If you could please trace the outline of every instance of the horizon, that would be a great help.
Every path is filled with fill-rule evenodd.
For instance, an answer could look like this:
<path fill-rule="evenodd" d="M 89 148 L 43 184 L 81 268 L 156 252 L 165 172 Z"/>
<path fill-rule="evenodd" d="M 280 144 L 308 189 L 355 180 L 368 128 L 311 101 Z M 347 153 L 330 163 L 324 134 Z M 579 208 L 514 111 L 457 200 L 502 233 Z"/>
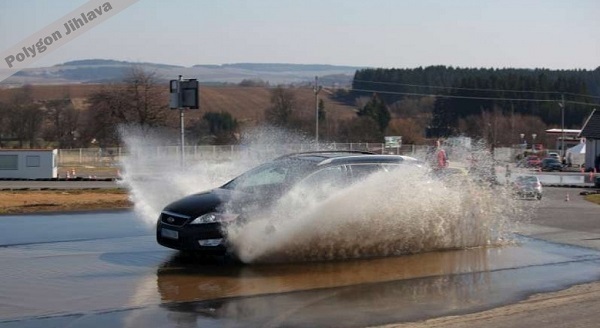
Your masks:
<path fill-rule="evenodd" d="M 458 69 L 490 69 L 501 70 L 505 69 L 526 70 L 539 70 L 562 71 L 574 71 L 578 70 L 589 71 L 600 69 L 600 62 L 597 67 L 589 69 L 585 68 L 581 69 L 577 68 L 569 69 L 555 69 L 544 67 L 523 68 L 521 67 L 473 67 L 444 65 L 433 65 L 409 67 L 374 67 L 364 66 L 342 65 L 331 64 L 311 63 L 303 63 L 299 64 L 295 63 L 277 62 L 240 62 L 216 64 L 195 64 L 188 66 L 177 65 L 164 62 L 136 62 L 106 58 L 83 58 L 55 64 L 51 66 L 43 66 L 46 67 L 58 66 L 81 61 L 114 61 L 122 63 L 145 65 L 162 65 L 185 68 L 190 68 L 198 66 L 212 66 L 223 67 L 229 65 L 286 65 L 309 66 L 321 66 L 344 67 L 355 68 L 359 69 L 368 68 L 376 69 L 380 68 L 385 69 L 410 69 L 434 67 L 444 67 Z M 40 69 L 44 67 L 36 67 Z"/>

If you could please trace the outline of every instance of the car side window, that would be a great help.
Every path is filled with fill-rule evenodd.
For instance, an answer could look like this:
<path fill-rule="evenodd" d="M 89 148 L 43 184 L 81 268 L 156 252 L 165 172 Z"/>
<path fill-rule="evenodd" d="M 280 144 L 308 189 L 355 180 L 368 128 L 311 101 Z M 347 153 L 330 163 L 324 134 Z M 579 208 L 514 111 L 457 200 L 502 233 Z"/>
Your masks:
<path fill-rule="evenodd" d="M 389 172 L 397 169 L 403 164 L 381 164 L 382 168 L 387 172 Z"/>
<path fill-rule="evenodd" d="M 305 178 L 296 185 L 295 190 L 306 199 L 324 200 L 340 189 L 347 185 L 348 181 L 347 176 L 347 169 L 342 165 L 338 166 L 326 167 L 311 174 Z"/>
<path fill-rule="evenodd" d="M 346 169 L 342 166 L 334 166 L 322 169 L 313 173 L 301 182 L 302 185 L 317 187 L 332 186 L 336 187 L 341 186 L 346 183 Z"/>
<path fill-rule="evenodd" d="M 383 170 L 383 167 L 379 164 L 352 164 L 354 165 L 349 165 L 353 181 L 359 181 L 376 172 Z"/>

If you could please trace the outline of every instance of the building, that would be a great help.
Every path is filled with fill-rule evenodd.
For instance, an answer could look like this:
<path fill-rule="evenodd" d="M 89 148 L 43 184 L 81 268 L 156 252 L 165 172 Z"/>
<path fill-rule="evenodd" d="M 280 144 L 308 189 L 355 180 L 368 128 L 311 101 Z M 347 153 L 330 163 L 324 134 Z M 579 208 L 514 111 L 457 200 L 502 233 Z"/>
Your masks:
<path fill-rule="evenodd" d="M 58 152 L 56 149 L 52 150 L 13 149 L 0 149 L 0 178 L 9 179 L 53 179 L 58 177 L 57 156 Z"/>
<path fill-rule="evenodd" d="M 582 142 L 579 136 L 582 130 L 574 129 L 567 129 L 553 128 L 545 131 L 547 136 L 554 137 L 555 139 L 554 150 L 558 150 L 561 155 L 564 153 L 562 148 L 563 140 L 564 135 L 564 145 L 565 151 L 570 148 L 575 146 Z M 551 148 L 553 146 L 549 143 L 547 148 Z"/>
<path fill-rule="evenodd" d="M 586 147 L 585 162 L 585 167 L 586 171 L 592 170 L 595 168 L 597 172 L 600 172 L 600 112 L 595 109 L 593 111 L 587 119 L 583 126 L 579 137 L 585 138 Z"/>

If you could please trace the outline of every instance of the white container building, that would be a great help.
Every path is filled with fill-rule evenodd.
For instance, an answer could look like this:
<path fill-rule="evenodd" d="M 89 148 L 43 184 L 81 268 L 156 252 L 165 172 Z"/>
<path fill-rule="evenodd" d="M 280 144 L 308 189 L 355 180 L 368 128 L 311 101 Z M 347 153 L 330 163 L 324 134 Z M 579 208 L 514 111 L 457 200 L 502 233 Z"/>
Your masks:
<path fill-rule="evenodd" d="M 17 179 L 52 179 L 58 177 L 57 155 L 58 151 L 55 149 L 51 150 L 15 149 L 0 149 L 0 178 Z"/>

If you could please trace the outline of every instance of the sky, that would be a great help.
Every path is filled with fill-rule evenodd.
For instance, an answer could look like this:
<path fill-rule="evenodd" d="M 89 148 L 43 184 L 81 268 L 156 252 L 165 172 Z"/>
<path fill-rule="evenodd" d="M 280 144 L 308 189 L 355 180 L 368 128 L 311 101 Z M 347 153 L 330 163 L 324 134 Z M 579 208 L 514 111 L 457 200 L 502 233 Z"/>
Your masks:
<path fill-rule="evenodd" d="M 97 58 L 191 66 L 196 64 L 265 63 L 323 64 L 391 68 L 410 68 L 434 65 L 479 68 L 507 68 L 594 69 L 600 66 L 600 1 L 596 0 L 304 0 L 171 0 L 141 0 L 78 37 L 40 58 L 33 66 L 49 66 L 73 60 Z M 0 0 L 0 52 L 5 51 L 83 4 L 87 0 Z"/>

